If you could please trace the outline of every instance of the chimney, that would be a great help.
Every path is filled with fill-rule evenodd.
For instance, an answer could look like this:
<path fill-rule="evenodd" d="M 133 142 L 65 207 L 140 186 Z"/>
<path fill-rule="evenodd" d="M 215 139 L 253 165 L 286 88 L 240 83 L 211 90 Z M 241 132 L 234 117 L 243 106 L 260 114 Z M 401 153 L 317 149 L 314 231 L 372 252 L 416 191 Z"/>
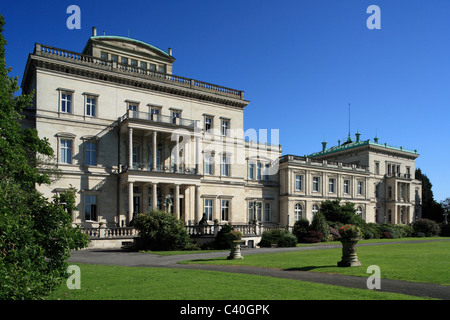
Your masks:
<path fill-rule="evenodd" d="M 97 36 L 97 31 L 96 27 L 92 27 L 92 36 Z"/>
<path fill-rule="evenodd" d="M 356 142 L 359 142 L 360 140 L 360 136 L 362 135 L 358 132 L 354 135 L 356 135 Z"/>
<path fill-rule="evenodd" d="M 322 152 L 324 152 L 326 150 L 327 142 L 325 141 L 323 142 L 322 143 Z"/>
<path fill-rule="evenodd" d="M 168 48 L 168 52 L 169 56 L 172 56 L 172 48 Z"/>

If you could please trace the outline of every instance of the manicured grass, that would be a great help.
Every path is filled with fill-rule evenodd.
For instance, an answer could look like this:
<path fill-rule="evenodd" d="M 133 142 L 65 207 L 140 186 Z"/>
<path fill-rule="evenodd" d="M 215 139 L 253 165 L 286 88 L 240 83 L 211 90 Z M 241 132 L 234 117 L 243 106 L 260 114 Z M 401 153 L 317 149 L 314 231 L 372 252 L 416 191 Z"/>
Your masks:
<path fill-rule="evenodd" d="M 342 274 L 366 277 L 372 275 L 367 273 L 367 267 L 371 265 L 379 265 L 381 272 L 381 278 L 433 283 L 450 285 L 450 241 L 438 241 L 434 242 L 390 244 L 373 246 L 357 246 L 358 259 L 362 262 L 362 267 L 343 268 L 337 267 L 337 263 L 341 258 L 341 249 L 330 249 L 284 252 L 269 254 L 246 255 L 243 250 L 244 260 L 228 260 L 224 258 L 206 259 L 185 261 L 181 263 L 219 264 L 228 265 L 243 265 L 292 270 L 299 270 Z"/>
<path fill-rule="evenodd" d="M 106 266 L 78 264 L 81 271 L 81 289 L 68 289 L 65 283 L 47 299 L 52 300 L 194 300 L 400 300 L 423 299 L 416 297 L 365 289 L 356 289 L 294 280 L 260 276 L 210 271 L 136 267 Z"/>

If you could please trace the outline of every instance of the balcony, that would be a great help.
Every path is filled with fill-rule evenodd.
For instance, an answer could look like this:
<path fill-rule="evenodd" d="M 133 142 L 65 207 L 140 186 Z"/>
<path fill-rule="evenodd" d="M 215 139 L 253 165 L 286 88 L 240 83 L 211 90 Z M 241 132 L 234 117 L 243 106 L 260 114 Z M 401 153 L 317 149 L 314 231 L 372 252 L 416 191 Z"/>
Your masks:
<path fill-rule="evenodd" d="M 197 169 L 194 167 L 189 167 L 184 165 L 180 165 L 177 169 L 175 166 L 165 166 L 159 165 L 154 169 L 152 169 L 152 165 L 149 163 L 133 163 L 130 169 L 126 164 L 121 166 L 121 174 L 130 170 L 146 172 L 161 173 L 169 173 L 189 175 L 197 175 Z"/>
<path fill-rule="evenodd" d="M 127 75 L 135 76 L 141 78 L 185 88 L 194 89 L 204 92 L 212 93 L 212 94 L 240 100 L 244 101 L 244 92 L 242 91 L 229 88 L 201 81 L 165 73 L 161 73 L 154 70 L 142 68 L 109 60 L 104 60 L 96 57 L 75 52 L 40 44 L 35 45 L 34 55 L 42 56 L 58 60 L 87 66 L 107 71 L 112 71 Z"/>
<path fill-rule="evenodd" d="M 199 128 L 199 120 L 194 120 L 169 116 L 157 114 L 146 112 L 127 110 L 127 113 L 121 117 L 121 123 L 128 119 L 132 119 L 141 120 L 151 123 L 162 124 L 167 126 L 180 127 L 191 129 Z"/>

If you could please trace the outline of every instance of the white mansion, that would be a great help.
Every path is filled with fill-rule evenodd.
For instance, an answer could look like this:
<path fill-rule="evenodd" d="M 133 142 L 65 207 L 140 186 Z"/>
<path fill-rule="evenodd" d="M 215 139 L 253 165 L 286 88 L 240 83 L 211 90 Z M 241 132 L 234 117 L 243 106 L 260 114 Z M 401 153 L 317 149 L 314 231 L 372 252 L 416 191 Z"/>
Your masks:
<path fill-rule="evenodd" d="M 77 210 L 73 212 L 73 222 L 86 227 L 102 224 L 108 226 L 128 226 L 136 214 L 157 208 L 169 211 L 190 225 L 196 224 L 204 217 L 211 222 L 243 224 L 256 220 L 270 226 L 292 224 L 301 217 L 311 219 L 323 200 L 338 198 L 356 203 L 357 212 L 368 222 L 409 223 L 420 216 L 421 182 L 414 179 L 416 152 L 379 143 L 378 139 L 362 141 L 358 132 L 355 139 L 328 149 L 324 142 L 322 151 L 305 157 L 282 155 L 281 146 L 254 142 L 255 138 L 243 130 L 244 108 L 249 104 L 242 91 L 184 77 L 174 75 L 172 50 L 164 51 L 144 42 L 120 36 L 98 36 L 95 28 L 82 54 L 39 44 L 29 56 L 22 82 L 23 93 L 35 92 L 34 106 L 25 111 L 24 125 L 36 128 L 41 137 L 46 137 L 55 151 L 57 164 L 62 177 L 51 185 L 37 186 L 47 198 L 72 186 L 77 189 Z"/>

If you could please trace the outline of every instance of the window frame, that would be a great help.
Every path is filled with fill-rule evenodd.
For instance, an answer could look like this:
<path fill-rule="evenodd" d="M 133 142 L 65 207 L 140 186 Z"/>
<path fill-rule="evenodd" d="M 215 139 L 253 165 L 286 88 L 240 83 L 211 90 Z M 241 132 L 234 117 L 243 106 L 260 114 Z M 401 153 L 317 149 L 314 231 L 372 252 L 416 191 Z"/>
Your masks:
<path fill-rule="evenodd" d="M 84 202 L 84 221 L 87 222 L 98 222 L 98 211 L 99 213 L 98 206 L 98 199 L 97 194 L 84 194 L 83 200 Z M 88 205 L 90 206 L 90 210 L 92 210 L 92 205 L 94 205 L 95 210 L 94 217 L 92 216 L 92 212 L 88 215 L 90 215 L 88 220 L 87 214 L 87 210 L 86 210 Z M 89 196 L 90 200 L 91 198 L 95 199 L 95 203 L 89 202 L 87 200 Z"/>
<path fill-rule="evenodd" d="M 303 175 L 301 174 L 296 174 L 295 177 L 295 181 L 294 186 L 295 184 L 295 190 L 298 191 L 302 191 L 303 189 Z"/>
<path fill-rule="evenodd" d="M 205 198 L 203 202 L 204 206 L 204 212 L 206 216 L 206 220 L 211 221 L 213 220 L 214 206 L 214 199 L 210 198 Z M 207 201 L 209 203 L 210 201 L 210 205 L 207 205 Z M 210 210 L 207 210 L 208 209 Z"/>
<path fill-rule="evenodd" d="M 313 176 L 312 182 L 313 184 L 312 188 L 312 192 L 320 192 L 320 177 L 316 176 Z"/>
<path fill-rule="evenodd" d="M 294 206 L 294 217 L 295 221 L 297 221 L 303 218 L 303 207 L 301 203 L 296 203 Z"/>

